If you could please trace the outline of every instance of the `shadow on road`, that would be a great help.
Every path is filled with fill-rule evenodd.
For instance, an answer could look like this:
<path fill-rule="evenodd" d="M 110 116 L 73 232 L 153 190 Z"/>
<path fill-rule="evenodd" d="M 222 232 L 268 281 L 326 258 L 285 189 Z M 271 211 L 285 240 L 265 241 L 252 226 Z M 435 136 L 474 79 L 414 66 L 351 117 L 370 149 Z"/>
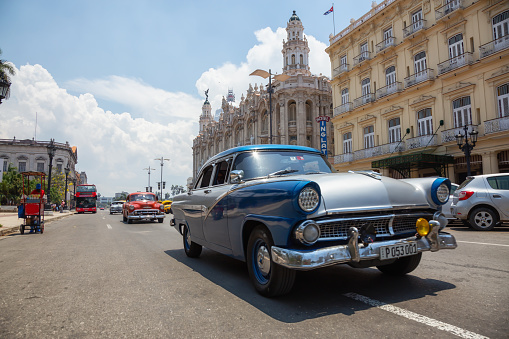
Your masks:
<path fill-rule="evenodd" d="M 203 248 L 204 249 L 199 259 L 188 258 L 182 249 L 165 251 L 166 254 L 197 272 L 207 279 L 247 302 L 266 314 L 277 320 L 288 323 L 293 323 L 335 314 L 353 315 L 357 312 L 368 309 L 372 307 L 344 296 L 343 294 L 352 292 L 388 303 L 394 303 L 431 296 L 435 296 L 438 292 L 455 288 L 455 284 L 433 279 L 423 279 L 411 274 L 403 277 L 394 277 L 382 274 L 375 268 L 355 269 L 345 265 L 338 265 L 311 271 L 299 271 L 296 280 L 294 287 L 290 294 L 276 298 L 265 298 L 257 293 L 251 283 L 245 263 Z"/>

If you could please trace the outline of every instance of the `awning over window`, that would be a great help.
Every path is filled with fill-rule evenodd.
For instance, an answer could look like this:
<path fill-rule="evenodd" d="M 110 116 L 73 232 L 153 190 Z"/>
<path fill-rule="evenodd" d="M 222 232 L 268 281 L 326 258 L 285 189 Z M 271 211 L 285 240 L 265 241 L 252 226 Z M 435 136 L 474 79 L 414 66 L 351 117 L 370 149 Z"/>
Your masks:
<path fill-rule="evenodd" d="M 454 157 L 449 155 L 439 155 L 424 153 L 416 153 L 414 154 L 410 154 L 392 157 L 372 162 L 372 168 L 385 168 L 392 169 L 398 172 L 406 178 L 410 178 L 410 173 L 412 169 L 434 169 L 439 176 L 446 176 L 447 169 L 447 165 L 454 164 Z"/>

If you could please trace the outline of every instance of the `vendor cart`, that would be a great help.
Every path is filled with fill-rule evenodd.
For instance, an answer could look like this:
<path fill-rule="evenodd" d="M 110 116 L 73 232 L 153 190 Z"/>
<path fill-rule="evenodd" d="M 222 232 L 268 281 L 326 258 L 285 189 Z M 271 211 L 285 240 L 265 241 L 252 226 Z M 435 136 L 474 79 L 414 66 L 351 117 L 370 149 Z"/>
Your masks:
<path fill-rule="evenodd" d="M 22 172 L 22 177 L 23 187 L 21 203 L 18 212 L 18 218 L 23 218 L 23 222 L 20 226 L 20 233 L 24 235 L 25 229 L 30 228 L 31 233 L 44 232 L 44 209 L 46 198 L 43 188 L 45 184 L 45 172 L 37 172 L 29 171 L 27 172 Z M 29 186 L 30 178 L 36 179 L 36 189 L 30 190 Z"/>

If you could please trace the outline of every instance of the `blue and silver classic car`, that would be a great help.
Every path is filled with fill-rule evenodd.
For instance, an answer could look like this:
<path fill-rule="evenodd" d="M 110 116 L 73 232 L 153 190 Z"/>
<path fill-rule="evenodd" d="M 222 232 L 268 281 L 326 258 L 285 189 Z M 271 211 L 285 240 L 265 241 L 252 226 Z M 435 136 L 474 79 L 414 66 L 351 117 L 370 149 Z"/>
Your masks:
<path fill-rule="evenodd" d="M 409 273 L 417 267 L 421 259 L 422 252 L 457 248 L 455 237 L 442 231 L 447 226 L 447 219 L 441 212 L 441 206 L 448 201 L 451 184 L 447 178 L 394 179 L 381 176 L 375 172 L 359 172 L 337 173 L 320 152 L 312 148 L 286 145 L 249 145 L 235 148 L 219 153 L 207 161 L 200 170 L 194 185 L 187 193 L 175 197 L 172 207 L 174 218 L 170 223 L 182 234 L 185 253 L 190 257 L 197 257 L 201 254 L 202 246 L 247 262 L 250 277 L 257 291 L 266 296 L 275 296 L 288 293 L 293 286 L 296 270 L 309 270 L 336 264 L 346 264 L 361 268 L 375 266 L 383 273 L 397 275 Z"/>

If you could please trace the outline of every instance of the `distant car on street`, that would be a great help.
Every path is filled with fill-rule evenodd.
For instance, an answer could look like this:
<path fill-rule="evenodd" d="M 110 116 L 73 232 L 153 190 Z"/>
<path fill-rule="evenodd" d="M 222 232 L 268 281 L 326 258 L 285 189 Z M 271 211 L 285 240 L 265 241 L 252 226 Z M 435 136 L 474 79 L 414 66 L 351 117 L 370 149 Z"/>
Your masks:
<path fill-rule="evenodd" d="M 164 205 L 158 202 L 155 194 L 150 192 L 136 192 L 128 195 L 126 201 L 123 205 L 123 222 L 131 223 L 135 220 L 149 220 L 153 221 L 157 220 L 161 224 L 164 220 L 165 215 L 164 212 Z"/>
<path fill-rule="evenodd" d="M 183 237 L 184 252 L 190 257 L 199 257 L 203 246 L 246 262 L 252 283 L 260 294 L 270 297 L 288 293 L 294 284 L 297 270 L 309 270 L 337 264 L 347 264 L 356 268 L 377 267 L 381 272 L 392 275 L 402 275 L 413 271 L 420 263 L 422 252 L 457 248 L 455 237 L 443 231 L 448 222 L 439 209 L 449 198 L 451 184 L 448 178 L 420 178 L 399 180 L 382 176 L 375 172 L 359 172 L 337 173 L 324 156 L 314 148 L 286 145 L 248 145 L 234 148 L 215 155 L 204 164 L 189 192 L 174 197 L 172 206 L 173 218 L 170 222 Z"/>
<path fill-rule="evenodd" d="M 171 210 L 172 201 L 170 200 L 165 200 L 161 202 L 164 206 L 164 212 L 167 214 L 169 214 Z"/>
<path fill-rule="evenodd" d="M 114 201 L 111 203 L 110 210 L 110 214 L 118 213 L 122 213 L 122 209 L 124 202 L 122 201 Z"/>
<path fill-rule="evenodd" d="M 478 231 L 486 231 L 491 230 L 501 222 L 509 222 L 509 173 L 500 173 L 496 174 L 492 174 L 472 176 L 468 177 L 458 188 L 454 194 L 452 207 L 454 216 L 462 220 L 464 224 Z"/>

